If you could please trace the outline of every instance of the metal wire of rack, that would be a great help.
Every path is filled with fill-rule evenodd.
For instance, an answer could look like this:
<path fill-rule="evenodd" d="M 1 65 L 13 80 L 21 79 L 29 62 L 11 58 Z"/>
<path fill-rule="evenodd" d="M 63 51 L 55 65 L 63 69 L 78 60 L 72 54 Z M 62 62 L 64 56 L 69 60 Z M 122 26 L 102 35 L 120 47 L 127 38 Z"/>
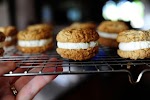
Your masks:
<path fill-rule="evenodd" d="M 138 83 L 141 79 L 144 73 L 150 71 L 150 59 L 144 59 L 134 60 L 121 58 L 116 54 L 116 50 L 107 48 L 100 48 L 99 52 L 96 56 L 89 60 L 83 61 L 76 61 L 65 59 L 61 57 L 57 54 L 51 54 L 47 53 L 45 54 L 25 55 L 18 55 L 12 56 L 8 55 L 1 57 L 0 56 L 0 61 L 3 62 L 7 62 L 12 61 L 16 63 L 16 69 L 11 71 L 10 72 L 3 75 L 4 76 L 23 76 L 42 75 L 53 75 L 76 74 L 87 74 L 106 73 L 127 73 L 129 78 L 129 81 L 133 84 Z M 135 68 L 137 71 L 137 68 L 141 68 L 139 72 L 135 74 Z M 63 71 L 59 71 L 60 67 L 63 67 L 64 70 Z M 59 60 L 52 60 L 53 58 L 57 58 Z M 47 69 L 46 71 L 44 70 Z M 18 70 L 20 71 L 15 71 Z"/>

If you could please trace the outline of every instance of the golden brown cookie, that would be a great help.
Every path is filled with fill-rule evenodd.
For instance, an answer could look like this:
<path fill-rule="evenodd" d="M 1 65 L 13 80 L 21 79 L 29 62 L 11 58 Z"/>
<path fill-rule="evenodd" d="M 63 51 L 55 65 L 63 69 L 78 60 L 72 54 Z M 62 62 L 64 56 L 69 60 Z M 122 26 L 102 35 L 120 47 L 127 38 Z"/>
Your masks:
<path fill-rule="evenodd" d="M 117 40 L 119 43 L 119 49 L 117 51 L 118 55 L 123 58 L 125 58 L 136 59 L 134 60 L 139 59 L 150 58 L 150 33 L 146 31 L 138 30 L 126 30 L 128 31 L 124 31 L 120 33 L 119 34 L 117 38 Z"/>
<path fill-rule="evenodd" d="M 68 29 L 70 28 L 62 30 L 58 33 L 60 34 L 57 34 L 57 38 L 56 36 L 57 41 L 62 42 L 70 42 L 74 43 L 85 42 L 96 41 L 99 37 L 98 33 L 95 31 L 91 29 L 70 29 L 72 28 Z"/>
<path fill-rule="evenodd" d="M 148 31 L 138 30 L 125 30 L 127 31 L 120 32 L 117 38 L 117 41 L 120 42 L 128 42 L 135 41 L 133 42 L 139 41 L 143 41 L 150 40 L 150 33 Z"/>
<path fill-rule="evenodd" d="M 112 48 L 117 48 L 119 43 L 115 41 L 117 40 L 113 39 L 105 38 L 100 37 L 98 40 L 102 47 L 103 46 L 104 46 Z"/>
<path fill-rule="evenodd" d="M 104 21 L 100 23 L 97 29 L 98 30 L 104 32 L 113 33 L 117 33 L 121 32 L 125 30 L 128 30 L 129 28 L 124 22 L 120 21 Z"/>
<path fill-rule="evenodd" d="M 4 51 L 3 47 L 3 43 L 5 39 L 5 35 L 1 32 L 0 33 L 0 56 L 3 56 Z"/>
<path fill-rule="evenodd" d="M 39 29 L 37 30 L 41 29 L 48 30 L 52 31 L 53 29 L 53 25 L 52 24 L 40 23 L 42 24 L 37 24 L 29 25 L 27 28 L 27 30 L 36 30 Z"/>
<path fill-rule="evenodd" d="M 150 49 L 138 49 L 140 50 L 127 51 L 117 50 L 118 55 L 123 58 L 124 58 L 136 59 L 134 60 L 139 59 L 149 58 L 150 56 Z"/>
<path fill-rule="evenodd" d="M 14 26 L 8 26 L 4 27 L 0 27 L 0 31 L 4 33 L 6 37 L 7 36 L 13 36 L 17 34 L 17 28 Z"/>
<path fill-rule="evenodd" d="M 117 45 L 118 43 L 116 40 L 116 39 L 118 35 L 118 33 L 119 33 L 125 30 L 128 30 L 129 28 L 127 24 L 121 21 L 104 21 L 100 23 L 97 28 L 97 32 L 99 33 L 100 39 L 99 37 L 99 42 L 101 45 L 113 48 L 117 48 L 119 46 Z"/>
<path fill-rule="evenodd" d="M 47 30 L 22 30 L 24 31 L 20 31 L 17 35 L 17 38 L 20 40 L 35 40 L 46 39 L 52 37 L 51 31 Z"/>
<path fill-rule="evenodd" d="M 13 40 L 12 39 L 10 43 L 10 41 L 6 41 L 5 40 L 4 45 L 6 48 L 10 46 L 15 46 L 17 43 L 17 35 Z"/>
<path fill-rule="evenodd" d="M 93 22 L 75 22 L 71 24 L 70 27 L 73 28 L 85 28 L 96 29 L 96 24 Z"/>
<path fill-rule="evenodd" d="M 92 29 L 75 29 L 67 28 L 69 29 L 64 29 L 59 32 L 56 37 L 57 43 L 58 48 L 56 50 L 58 54 L 60 54 L 61 57 L 74 60 L 85 60 L 89 59 L 93 57 L 97 54 L 98 50 L 98 44 L 97 40 L 99 39 L 99 36 L 97 32 Z"/>
<path fill-rule="evenodd" d="M 42 53 L 50 49 L 52 49 L 53 45 L 53 39 L 50 31 L 48 30 L 22 30 L 24 31 L 20 31 L 17 36 L 18 40 L 18 47 L 17 45 L 18 50 L 22 51 L 24 53 Z"/>
<path fill-rule="evenodd" d="M 95 56 L 95 53 L 99 52 L 98 51 L 98 45 L 97 47 L 85 49 L 81 49 L 77 50 L 73 49 L 68 49 L 68 50 L 60 48 L 57 48 L 57 52 L 60 54 L 61 54 L 62 57 L 65 58 L 76 60 L 81 60 L 79 61 L 84 60 L 91 58 Z"/>
<path fill-rule="evenodd" d="M 16 45 L 17 41 L 17 37 L 16 36 L 18 32 L 16 27 L 14 26 L 7 26 L 3 27 L 0 27 L 0 31 L 3 32 L 6 37 L 5 39 L 4 46 L 7 47 L 14 45 Z"/>

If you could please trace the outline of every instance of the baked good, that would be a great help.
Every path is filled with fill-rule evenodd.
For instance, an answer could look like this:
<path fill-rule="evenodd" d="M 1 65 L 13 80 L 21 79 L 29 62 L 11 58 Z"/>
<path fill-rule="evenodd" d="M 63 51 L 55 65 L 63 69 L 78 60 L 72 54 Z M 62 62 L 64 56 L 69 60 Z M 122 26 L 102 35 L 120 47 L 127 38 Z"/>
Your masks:
<path fill-rule="evenodd" d="M 0 33 L 0 56 L 3 56 L 4 51 L 3 47 L 3 43 L 5 39 L 5 35 L 1 32 Z"/>
<path fill-rule="evenodd" d="M 99 41 L 100 45 L 113 48 L 117 48 L 118 46 L 118 41 L 117 43 L 116 39 L 118 35 L 118 33 L 119 33 L 125 30 L 128 30 L 129 28 L 125 22 L 119 21 L 104 21 L 100 23 L 97 28 L 97 32 L 98 32 L 100 37 L 98 41 Z"/>
<path fill-rule="evenodd" d="M 22 51 L 24 53 L 41 53 L 46 51 L 50 49 L 52 49 L 53 45 L 53 40 L 52 36 L 51 31 L 47 30 L 43 29 L 45 30 L 40 29 L 38 30 L 24 30 L 19 32 L 17 36 L 18 40 L 18 47 L 17 45 L 18 50 Z"/>
<path fill-rule="evenodd" d="M 53 25 L 52 24 L 40 23 L 41 24 L 37 24 L 29 25 L 27 28 L 27 30 L 35 30 L 40 29 L 52 31 L 53 29 Z"/>
<path fill-rule="evenodd" d="M 6 38 L 5 37 L 4 47 L 8 47 L 13 46 L 17 44 L 17 34 L 18 32 L 16 27 L 14 26 L 7 26 L 3 27 L 0 27 L 0 31 L 3 32 Z"/>
<path fill-rule="evenodd" d="M 119 34 L 117 38 L 117 40 L 119 43 L 119 49 L 117 51 L 118 55 L 123 58 L 137 59 L 141 59 L 148 58 L 150 57 L 150 33 L 148 31 L 136 30 L 128 30 L 124 31 L 120 33 Z"/>
<path fill-rule="evenodd" d="M 85 28 L 96 29 L 96 24 L 93 22 L 76 22 L 72 23 L 69 27 L 74 28 Z"/>
<path fill-rule="evenodd" d="M 56 50 L 58 54 L 60 54 L 61 57 L 73 60 L 77 60 L 81 61 L 82 60 L 86 60 L 91 58 L 95 56 L 98 51 L 98 47 L 99 48 L 97 40 L 99 39 L 99 36 L 97 32 L 91 29 L 79 29 L 81 28 L 75 29 L 70 28 L 66 28 L 62 30 L 57 34 L 56 38 L 57 42 L 57 48 Z"/>

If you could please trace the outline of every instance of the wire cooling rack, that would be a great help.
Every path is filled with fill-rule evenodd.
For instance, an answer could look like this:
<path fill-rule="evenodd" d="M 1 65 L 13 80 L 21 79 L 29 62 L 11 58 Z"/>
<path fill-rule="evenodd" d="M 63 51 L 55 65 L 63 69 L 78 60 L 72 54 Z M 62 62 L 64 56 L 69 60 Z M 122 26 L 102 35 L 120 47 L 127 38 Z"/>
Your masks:
<path fill-rule="evenodd" d="M 139 82 L 145 72 L 149 72 L 150 70 L 150 59 L 146 59 L 134 60 L 121 58 L 117 55 L 116 51 L 118 50 L 114 49 L 112 49 L 103 47 L 99 49 L 99 53 L 96 56 L 89 60 L 83 61 L 76 61 L 65 59 L 59 56 L 56 52 L 42 54 L 38 54 L 30 55 L 32 54 L 19 55 L 22 54 L 15 50 L 13 54 L 11 49 L 11 53 L 14 55 L 6 55 L 2 57 L 0 57 L 0 62 L 7 62 L 11 61 L 16 63 L 16 69 L 11 71 L 8 73 L 4 74 L 4 76 L 23 76 L 42 75 L 55 75 L 74 74 L 87 74 L 106 73 L 127 73 L 129 77 L 129 81 L 134 84 Z M 63 72 L 61 69 L 63 66 Z M 55 59 L 56 57 L 57 59 L 57 60 Z"/>

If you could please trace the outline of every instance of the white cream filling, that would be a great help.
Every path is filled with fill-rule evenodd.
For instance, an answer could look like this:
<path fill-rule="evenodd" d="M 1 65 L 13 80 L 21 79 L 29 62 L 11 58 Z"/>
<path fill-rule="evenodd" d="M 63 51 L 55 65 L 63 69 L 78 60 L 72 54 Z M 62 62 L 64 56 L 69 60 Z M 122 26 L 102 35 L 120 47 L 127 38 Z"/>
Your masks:
<path fill-rule="evenodd" d="M 45 45 L 51 42 L 52 42 L 52 38 L 47 39 L 35 40 L 26 41 L 20 40 L 18 40 L 18 45 L 22 47 L 40 47 Z"/>
<path fill-rule="evenodd" d="M 119 43 L 119 49 L 125 51 L 130 51 L 142 49 L 150 48 L 150 41 L 139 41 L 137 42 L 129 42 L 127 43 L 123 42 Z"/>
<path fill-rule="evenodd" d="M 0 42 L 0 48 L 3 48 L 3 42 Z"/>
<path fill-rule="evenodd" d="M 14 40 L 12 39 L 16 38 L 16 36 L 7 36 L 5 39 L 5 41 L 9 41 L 7 42 Z"/>
<path fill-rule="evenodd" d="M 95 47 L 98 46 L 98 42 L 96 41 L 92 41 L 88 43 L 67 43 L 57 42 L 57 44 L 58 48 L 69 49 L 87 49 L 91 47 Z"/>
<path fill-rule="evenodd" d="M 100 36 L 104 38 L 107 38 L 116 39 L 118 35 L 117 33 L 110 33 L 112 34 L 108 33 L 99 31 L 97 31 L 99 35 Z"/>

